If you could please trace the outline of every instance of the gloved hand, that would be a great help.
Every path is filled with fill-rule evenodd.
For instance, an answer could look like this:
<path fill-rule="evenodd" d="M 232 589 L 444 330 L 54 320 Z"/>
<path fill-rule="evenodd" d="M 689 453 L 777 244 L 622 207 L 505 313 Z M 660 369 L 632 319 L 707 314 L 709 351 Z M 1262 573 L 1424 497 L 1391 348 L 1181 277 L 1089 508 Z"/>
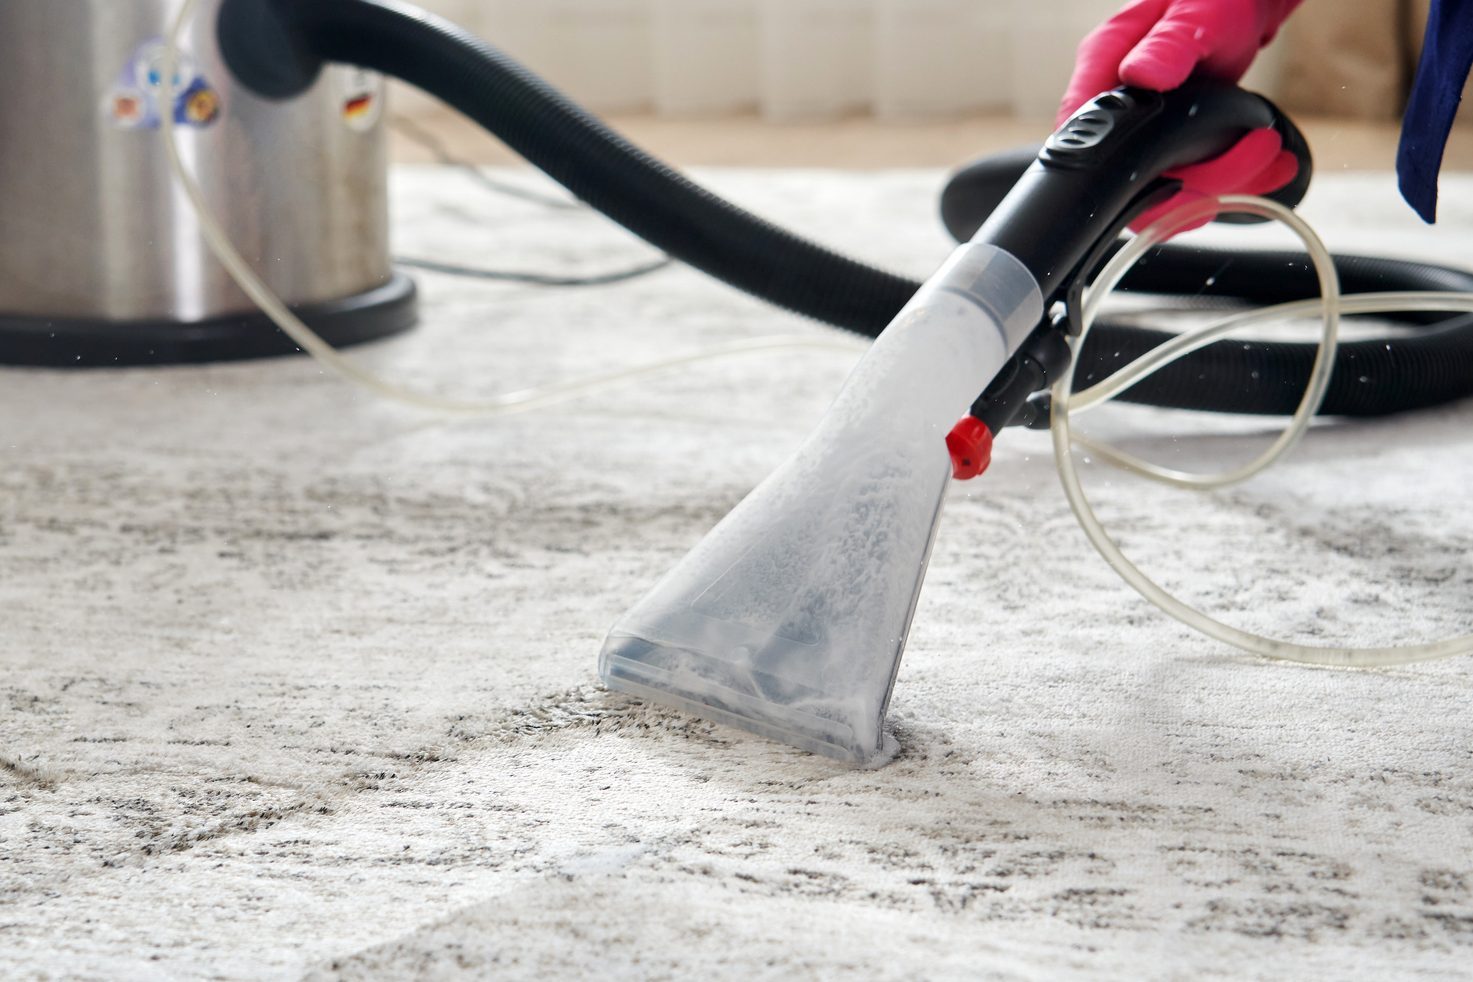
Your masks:
<path fill-rule="evenodd" d="M 1078 46 L 1075 71 L 1061 103 L 1058 124 L 1098 93 L 1123 84 L 1160 91 L 1174 89 L 1196 72 L 1236 83 L 1248 69 L 1259 49 L 1270 41 L 1301 0 L 1135 0 L 1089 34 Z M 1277 132 L 1267 129 L 1249 134 L 1233 148 L 1215 159 L 1179 169 L 1166 175 L 1183 181 L 1183 192 L 1140 216 L 1131 226 L 1138 229 L 1185 202 L 1207 196 L 1238 193 L 1266 194 L 1287 184 L 1297 172 L 1297 160 L 1283 148 Z"/>

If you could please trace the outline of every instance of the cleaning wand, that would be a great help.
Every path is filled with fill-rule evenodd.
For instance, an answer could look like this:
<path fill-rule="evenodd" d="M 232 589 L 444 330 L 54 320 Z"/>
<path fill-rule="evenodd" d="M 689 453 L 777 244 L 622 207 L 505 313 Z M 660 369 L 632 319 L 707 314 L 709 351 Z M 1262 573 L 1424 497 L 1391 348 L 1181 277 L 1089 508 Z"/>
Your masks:
<path fill-rule="evenodd" d="M 1164 171 L 1221 152 L 1246 130 L 1275 125 L 1302 148 L 1302 139 L 1267 101 L 1234 88 L 1200 83 L 1168 94 L 1122 89 L 1096 97 L 1057 131 L 984 223 L 920 289 L 861 360 L 809 441 L 742 502 L 613 628 L 600 655 L 600 672 L 607 685 L 828 755 L 862 763 L 882 753 L 884 716 L 912 620 L 949 481 L 984 466 L 991 434 L 1022 410 L 1030 393 L 1051 381 L 1069 362 L 1068 319 L 1044 319 L 1049 306 L 1066 294 L 1081 270 L 1138 212 L 1177 190 Z M 976 380 L 993 379 L 979 399 Z M 970 406 L 979 413 L 953 428 Z"/>

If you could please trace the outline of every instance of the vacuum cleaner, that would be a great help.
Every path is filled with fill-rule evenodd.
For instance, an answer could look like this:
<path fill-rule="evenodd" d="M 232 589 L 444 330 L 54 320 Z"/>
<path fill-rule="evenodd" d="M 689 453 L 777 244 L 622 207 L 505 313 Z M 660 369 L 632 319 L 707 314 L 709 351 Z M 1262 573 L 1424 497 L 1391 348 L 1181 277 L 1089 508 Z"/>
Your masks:
<path fill-rule="evenodd" d="M 1081 332 L 1081 294 L 1135 216 L 1179 190 L 1171 169 L 1218 155 L 1249 130 L 1272 126 L 1301 162 L 1297 179 L 1273 198 L 1292 207 L 1308 187 L 1312 160 L 1302 134 L 1268 100 L 1235 87 L 1199 80 L 1167 94 L 1125 88 L 1101 94 L 1074 113 L 1040 148 L 979 162 L 957 173 L 942 198 L 943 219 L 962 244 L 924 285 L 840 256 L 725 202 L 633 146 L 490 45 L 441 19 L 394 0 L 221 0 L 215 22 L 221 61 L 236 83 L 285 113 L 314 96 L 329 65 L 349 65 L 403 79 L 476 121 L 588 204 L 677 259 L 782 307 L 875 339 L 812 436 L 614 626 L 599 656 L 599 674 L 609 686 L 843 760 L 863 762 L 881 753 L 885 715 L 950 480 L 981 470 L 991 438 L 1007 425 L 1048 425 L 1052 383 L 1104 378 L 1173 336 L 1102 321 L 1077 352 L 1070 341 Z M 1378 340 L 1340 345 L 1322 413 L 1376 415 L 1440 403 L 1473 393 L 1473 320 L 1415 312 L 1402 319 L 1419 330 L 1390 346 Z M 1320 349 L 1310 344 L 1235 341 L 1205 345 L 1130 389 L 1123 397 L 1147 404 L 1223 412 L 1293 413 Z M 1299 253 L 1239 253 L 1166 246 L 1128 274 L 1125 289 L 1277 304 L 1317 295 L 1316 273 Z M 1473 291 L 1473 275 L 1453 269 L 1362 257 L 1335 257 L 1334 267 L 1348 295 L 1376 290 Z"/>

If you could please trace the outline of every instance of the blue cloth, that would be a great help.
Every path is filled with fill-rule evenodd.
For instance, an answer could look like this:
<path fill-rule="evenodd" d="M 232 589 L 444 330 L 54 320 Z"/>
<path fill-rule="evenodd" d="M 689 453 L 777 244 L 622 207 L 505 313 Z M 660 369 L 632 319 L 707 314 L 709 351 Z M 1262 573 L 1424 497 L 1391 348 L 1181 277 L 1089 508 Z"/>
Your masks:
<path fill-rule="evenodd" d="M 1460 103 L 1462 90 L 1473 64 L 1473 0 L 1432 0 L 1422 51 L 1405 114 L 1397 157 L 1398 182 L 1402 195 L 1425 222 L 1435 222 L 1437 198 L 1437 181 L 1447 140 Z"/>

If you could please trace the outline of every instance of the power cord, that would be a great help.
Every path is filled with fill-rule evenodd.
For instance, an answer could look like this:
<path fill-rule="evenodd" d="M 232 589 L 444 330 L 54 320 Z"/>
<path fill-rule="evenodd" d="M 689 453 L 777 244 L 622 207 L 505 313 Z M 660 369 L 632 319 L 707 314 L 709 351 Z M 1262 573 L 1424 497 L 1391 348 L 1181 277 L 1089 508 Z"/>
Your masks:
<path fill-rule="evenodd" d="M 559 210 L 581 210 L 587 207 L 575 199 L 559 197 L 528 189 L 491 177 L 481 166 L 451 152 L 440 138 L 406 116 L 394 115 L 390 121 L 391 128 L 432 155 L 439 164 L 459 170 L 484 188 L 494 193 Z"/>
<path fill-rule="evenodd" d="M 394 263 L 401 267 L 465 278 L 551 287 L 586 287 L 610 285 L 634 280 L 670 267 L 674 261 L 668 257 L 628 269 L 605 273 L 576 276 L 485 269 L 441 261 L 400 256 L 394 258 Z"/>
<path fill-rule="evenodd" d="M 674 263 L 670 257 L 618 271 L 585 275 L 555 274 L 501 270 L 415 257 L 396 256 L 393 261 L 398 266 L 452 276 L 481 280 L 553 287 L 577 287 L 609 285 L 633 280 L 670 267 Z M 439 164 L 456 169 L 468 176 L 484 189 L 496 194 L 536 204 L 550 209 L 568 211 L 585 211 L 588 207 L 575 199 L 556 197 L 493 178 L 479 165 L 453 153 L 439 137 L 406 116 L 395 115 L 389 123 L 395 131 L 428 152 Z"/>

